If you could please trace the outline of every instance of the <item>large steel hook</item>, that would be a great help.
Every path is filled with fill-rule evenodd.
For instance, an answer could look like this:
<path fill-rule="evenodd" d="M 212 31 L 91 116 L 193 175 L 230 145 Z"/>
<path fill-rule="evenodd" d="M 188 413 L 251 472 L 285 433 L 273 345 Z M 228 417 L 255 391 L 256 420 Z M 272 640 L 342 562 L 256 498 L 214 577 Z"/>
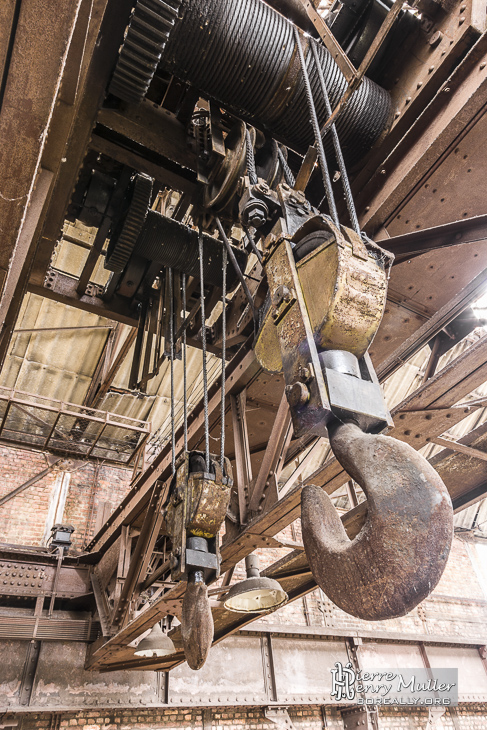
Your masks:
<path fill-rule="evenodd" d="M 186 660 L 190 668 L 194 670 L 200 669 L 205 663 L 213 641 L 214 631 L 214 624 L 208 594 L 208 589 L 205 583 L 202 571 L 194 571 L 189 577 L 183 600 L 182 609 L 181 632 L 183 647 Z"/>
<path fill-rule="evenodd" d="M 426 459 L 407 444 L 387 436 L 366 434 L 354 423 L 337 422 L 329 425 L 330 445 L 339 463 L 362 488 L 367 496 L 367 516 L 363 527 L 353 540 L 349 540 L 340 518 L 327 494 L 317 486 L 305 486 L 302 492 L 302 522 L 304 546 L 312 573 L 317 583 L 331 600 L 344 611 L 361 619 L 370 620 L 390 619 L 406 614 L 430 594 L 440 579 L 448 559 L 453 533 L 453 512 L 450 496 L 440 477 Z"/>

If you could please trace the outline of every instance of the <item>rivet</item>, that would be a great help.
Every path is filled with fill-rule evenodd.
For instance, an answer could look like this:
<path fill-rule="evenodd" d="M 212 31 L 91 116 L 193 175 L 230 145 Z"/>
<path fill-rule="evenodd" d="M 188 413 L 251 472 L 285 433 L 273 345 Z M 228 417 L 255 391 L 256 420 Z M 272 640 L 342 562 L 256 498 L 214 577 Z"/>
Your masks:
<path fill-rule="evenodd" d="M 435 67 L 433 66 L 435 65 L 433 65 L 429 67 L 428 72 L 428 73 L 432 73 Z"/>
<path fill-rule="evenodd" d="M 432 47 L 436 47 L 441 41 L 443 37 L 443 33 L 441 31 L 437 31 L 433 33 L 429 39 L 429 43 Z"/>
<path fill-rule="evenodd" d="M 485 68 L 487 64 L 484 62 L 480 64 L 480 70 L 483 70 Z"/>
<path fill-rule="evenodd" d="M 459 20 L 459 24 L 461 27 L 465 21 L 465 17 L 461 17 Z"/>

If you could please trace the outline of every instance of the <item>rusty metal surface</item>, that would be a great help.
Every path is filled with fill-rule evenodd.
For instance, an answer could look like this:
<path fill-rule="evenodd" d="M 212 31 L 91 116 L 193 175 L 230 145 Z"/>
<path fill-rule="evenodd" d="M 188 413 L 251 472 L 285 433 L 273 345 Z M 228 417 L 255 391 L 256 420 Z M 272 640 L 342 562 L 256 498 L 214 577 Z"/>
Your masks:
<path fill-rule="evenodd" d="M 116 513 L 113 519 L 110 523 L 110 526 L 108 531 L 107 540 L 110 540 L 113 535 L 120 526 L 122 521 L 130 522 L 131 517 L 133 517 L 134 513 L 138 510 L 142 509 L 143 505 L 142 504 L 144 501 L 143 494 L 148 482 L 150 482 L 160 465 L 164 464 L 166 469 L 167 465 L 167 454 L 164 454 L 158 462 L 157 469 L 150 473 L 146 479 L 141 481 L 138 485 L 140 487 L 140 491 L 137 496 L 143 495 L 140 504 L 136 502 L 138 501 L 134 498 L 133 500 L 134 495 L 131 495 L 130 499 L 128 499 L 124 505 L 124 508 Z M 251 437 L 249 445 L 249 451 L 250 457 L 253 463 L 254 473 L 258 473 L 258 471 L 255 467 L 256 463 L 258 464 L 262 457 L 257 455 L 257 450 L 260 445 L 257 440 L 260 438 L 260 442 L 264 444 L 264 448 L 262 449 L 262 453 L 264 453 L 265 447 L 265 443 L 266 435 L 270 433 L 270 429 L 267 429 L 267 426 L 259 428 L 260 424 L 260 420 L 263 420 L 262 411 L 265 409 L 260 409 L 260 414 L 254 413 L 252 416 Z M 424 425 L 422 421 L 421 422 L 422 426 L 424 426 L 424 429 L 420 429 L 419 427 L 415 430 L 415 424 L 420 422 L 419 416 L 409 415 L 407 417 L 408 422 L 399 424 L 402 429 L 404 433 L 404 440 L 412 440 L 416 437 L 416 432 L 422 436 L 427 434 L 428 432 L 429 423 L 425 422 Z M 157 143 L 157 127 L 158 126 L 154 127 L 155 131 L 152 136 L 153 137 L 152 142 L 146 144 L 148 149 Z M 65 188 L 69 191 L 72 187 L 70 177 L 68 174 L 67 179 L 65 175 L 63 184 Z M 176 156 L 174 157 L 178 157 L 178 162 L 181 157 L 185 154 L 188 159 L 191 155 L 186 149 L 185 153 L 180 149 Z M 434 306 L 429 310 L 421 310 L 421 316 L 423 319 L 434 311 Z M 254 392 L 254 396 L 262 396 L 264 403 L 267 397 L 264 390 L 263 386 L 259 389 L 264 392 L 264 396 L 258 389 L 257 392 Z M 399 335 L 399 328 L 397 325 L 397 320 L 394 320 L 391 325 L 393 327 L 397 330 L 398 336 L 403 337 L 404 332 L 402 329 Z M 295 513 L 293 511 L 295 506 L 291 499 L 289 502 L 290 507 L 288 512 L 290 516 Z M 288 518 L 283 505 L 280 508 L 285 516 L 281 516 L 279 519 L 283 520 Z M 58 195 L 57 204 L 59 208 L 62 208 L 62 195 Z M 214 419 L 213 428 L 213 433 L 216 433 L 218 426 L 217 419 Z M 407 197 L 409 194 L 409 190 L 406 190 L 408 186 L 405 186 L 402 191 L 402 194 Z M 279 400 L 273 397 L 270 405 L 275 407 Z M 55 227 L 51 223 L 50 231 L 49 235 L 54 236 L 53 230 L 54 232 Z M 422 163 L 427 167 L 431 162 L 431 160 L 425 159 Z M 102 536 L 99 541 L 102 545 L 105 544 L 106 546 L 105 537 L 106 536 Z M 196 427 L 193 432 L 194 437 L 196 441 L 198 436 L 197 433 L 198 429 Z M 438 428 L 439 428 L 438 424 L 441 419 L 434 417 L 434 421 Z M 145 122 L 142 122 L 137 133 L 139 134 L 140 130 L 144 128 Z M 428 275 L 427 274 L 422 278 L 428 285 Z M 81 140 L 80 145 L 84 144 L 83 139 L 83 133 L 79 136 Z M 73 176 L 73 171 L 75 168 L 75 166 L 71 166 L 71 179 Z M 119 112 L 114 112 L 114 115 L 119 115 L 123 118 L 123 110 L 121 115 Z M 385 178 L 378 178 L 383 184 Z M 222 633 L 226 630 L 222 623 Z M 109 110 L 105 110 L 108 116 L 111 112 Z M 406 433 L 406 431 L 411 431 L 409 437 Z M 386 333 L 384 337 L 388 337 L 390 333 Z M 250 541 L 246 548 L 250 549 Z M 89 124 L 87 124 L 84 126 L 91 128 Z M 159 143 L 164 146 L 165 142 L 165 138 L 163 143 Z M 40 268 L 35 275 L 38 276 Z M 170 145 L 166 145 L 166 149 L 170 147 Z M 231 440 L 229 440 L 229 446 L 231 446 Z M 404 325 L 405 328 L 411 325 Z M 410 419 L 412 422 L 412 426 L 409 422 Z M 424 415 L 424 419 L 426 419 L 427 415 Z M 106 138 L 110 137 L 109 133 Z M 163 116 L 158 113 L 157 114 L 159 116 Z M 64 301 L 68 301 L 67 297 Z M 387 346 L 385 346 L 385 350 L 387 350 Z M 103 85 L 103 80 L 100 84 Z M 103 134 L 107 133 L 104 130 Z M 394 348 L 390 347 L 391 351 Z M 243 539 L 242 543 L 246 542 Z M 426 300 L 426 295 L 424 296 L 425 300 Z M 422 441 L 419 439 L 418 443 Z M 130 136 L 128 133 L 127 138 Z M 113 45 L 116 45 L 115 41 Z M 75 301 L 74 299 L 69 301 Z M 264 381 L 261 379 L 261 383 Z M 282 386 L 281 388 L 281 394 L 282 392 Z M 273 519 L 270 516 L 269 519 Z M 265 529 L 271 529 L 270 527 Z M 462 214 L 464 212 L 462 209 Z M 81 302 L 81 307 L 83 304 Z M 128 316 L 126 322 L 129 318 Z M 416 222 L 413 223 L 416 225 Z M 269 412 L 272 414 L 272 411 Z M 271 418 L 268 419 L 271 421 Z M 292 498 L 295 500 L 295 497 Z M 118 121 L 120 122 L 120 118 Z M 69 164 L 71 165 L 71 161 Z M 79 125 L 78 130 L 79 132 Z M 69 160 L 69 153 L 68 158 Z M 190 177 L 191 175 L 187 176 Z M 135 143 L 134 146 L 135 149 Z M 445 416 L 446 419 L 446 413 Z"/>
<path fill-rule="evenodd" d="M 424 229 L 416 230 L 384 240 L 380 244 L 395 255 L 394 263 L 397 264 L 406 259 L 411 259 L 428 251 L 440 248 L 445 249 L 451 246 L 483 241 L 487 238 L 487 215 L 479 215 Z"/>
<path fill-rule="evenodd" d="M 187 585 L 182 604 L 181 635 L 186 660 L 191 670 L 198 670 L 205 664 L 213 641 L 214 629 L 213 618 L 208 595 L 208 587 L 202 582 L 190 578 Z"/>
<path fill-rule="evenodd" d="M 485 485 L 487 478 L 487 465 L 484 460 L 477 458 L 475 454 L 463 454 L 446 448 L 431 458 L 431 463 L 439 474 L 449 490 L 452 498 L 454 509 L 459 510 L 469 504 L 477 504 L 483 497 L 485 493 Z M 473 448 L 486 454 L 487 430 L 487 424 L 483 424 L 458 440 L 460 444 Z"/>
<path fill-rule="evenodd" d="M 4 235 L 0 252 L 0 268 L 6 273 L 18 237 L 25 211 L 30 201 L 37 172 L 64 67 L 64 61 L 69 48 L 82 0 L 60 2 L 56 14 L 56 24 L 53 25 L 48 3 L 42 0 L 30 0 L 23 2 L 17 25 L 0 117 L 0 135 L 2 154 L 2 196 L 0 200 L 0 222 Z M 32 71 L 40 69 L 39 58 L 42 58 L 42 84 Z"/>
<path fill-rule="evenodd" d="M 465 352 L 398 406 L 395 411 L 398 416 L 405 415 L 398 422 L 397 437 L 407 439 L 416 449 L 426 444 L 428 436 L 436 429 L 438 434 L 471 412 L 468 408 L 447 408 L 451 404 L 457 402 L 487 379 L 487 366 L 485 362 L 486 337 Z M 251 552 L 258 545 L 265 544 L 266 535 L 274 535 L 299 516 L 301 488 L 297 487 L 289 491 L 281 501 L 250 523 L 243 533 L 226 543 L 222 549 L 223 567 L 227 569 Z M 182 598 L 182 590 L 178 587 L 171 590 L 166 597 L 157 601 L 140 617 L 136 619 L 114 638 L 94 646 L 89 661 L 90 668 L 99 668 L 118 665 L 116 657 L 121 655 L 122 647 L 138 636 L 165 612 L 174 613 Z M 336 460 L 332 460 L 307 479 L 307 483 L 318 483 L 330 494 L 349 479 Z M 290 569 L 295 576 L 290 585 L 284 582 L 283 586 L 289 591 L 291 600 L 313 589 L 316 585 L 301 554 L 299 566 L 293 567 L 294 558 L 290 559 Z M 215 614 L 215 640 L 219 640 L 242 625 L 242 619 L 219 609 Z M 271 379 L 265 375 L 266 391 L 261 387 L 258 391 L 262 398 L 270 386 Z M 353 512 L 346 517 L 347 530 L 354 521 L 355 516 Z M 282 572 L 286 570 L 284 564 L 275 576 L 281 581 Z M 358 522 L 358 531 L 363 523 L 363 516 Z M 133 506 L 134 494 L 127 504 Z M 419 409 L 430 411 L 414 414 Z M 439 417 L 439 426 L 435 423 Z"/>
<path fill-rule="evenodd" d="M 277 365 L 278 373 L 281 369 L 284 373 L 293 422 L 295 436 L 317 432 L 324 436 L 330 409 L 325 382 L 318 357 L 313 330 L 295 263 L 291 244 L 287 237 L 280 237 L 272 246 L 265 260 L 265 265 L 272 302 L 255 347 L 256 355 L 264 369 L 272 372 Z M 302 401 L 294 398 L 294 385 L 302 384 Z M 312 368 L 313 378 L 302 374 L 309 373 Z M 266 331 L 272 333 L 266 337 Z"/>
<path fill-rule="evenodd" d="M 307 13 L 301 0 L 266 0 L 268 5 L 269 5 L 304 30 L 308 32 L 313 31 L 313 25 Z"/>
<path fill-rule="evenodd" d="M 214 545 L 210 552 L 215 556 L 216 575 L 219 576 L 219 541 L 218 534 L 225 517 L 231 497 L 232 473 L 230 462 L 226 459 L 225 467 L 228 479 L 223 477 L 222 469 L 215 458 L 211 459 L 211 468 L 215 474 L 189 471 L 198 458 L 204 467 L 202 455 L 198 456 L 194 453 L 185 452 L 177 469 L 175 483 L 171 485 L 171 490 L 165 516 L 166 530 L 172 541 L 171 554 L 171 578 L 176 581 L 183 580 L 187 573 L 187 555 L 188 537 L 195 536 L 210 539 L 215 538 Z"/>
<path fill-rule="evenodd" d="M 347 662 L 346 644 L 359 636 L 364 638 L 361 649 L 367 667 L 374 661 L 388 662 L 392 654 L 400 656 L 405 666 L 420 666 L 419 643 L 423 641 L 428 658 L 449 657 L 464 669 L 465 684 L 469 688 L 462 698 L 463 703 L 483 702 L 487 693 L 487 680 L 478 651 L 483 636 L 466 639 L 418 633 L 408 635 L 391 632 L 381 632 L 380 637 L 374 637 L 372 632 L 341 629 L 330 627 L 303 627 L 254 624 L 250 629 L 238 633 L 215 646 L 209 657 L 204 671 L 195 673 L 185 663 L 171 670 L 168 683 L 163 673 L 150 668 L 146 671 L 127 672 L 122 665 L 114 672 L 99 674 L 83 671 L 85 647 L 79 642 L 60 641 L 43 644 L 36 675 L 32 700 L 28 708 L 20 706 L 18 691 L 28 645 L 26 641 L 5 641 L 0 644 L 0 660 L 3 669 L 0 681 L 0 699 L 3 708 L 12 711 L 37 712 L 43 709 L 73 711 L 109 708 L 160 707 L 163 712 L 178 707 L 232 707 L 311 705 L 322 705 L 332 688 L 329 668 L 336 661 Z M 267 662 L 263 646 L 267 649 L 274 661 Z"/>
<path fill-rule="evenodd" d="M 405 615 L 429 595 L 438 582 L 446 565 L 453 535 L 453 512 L 450 497 L 441 479 L 424 458 L 407 445 L 387 436 L 364 434 L 356 425 L 351 424 L 333 424 L 330 434 L 330 443 L 337 459 L 367 495 L 367 515 L 364 527 L 351 542 L 328 495 L 320 488 L 309 485 L 303 489 L 301 514 L 304 545 L 311 569 L 318 584 L 333 602 L 347 612 L 365 620 L 380 620 Z"/>
<path fill-rule="evenodd" d="M 387 272 L 369 252 L 358 235 L 348 228 L 340 231 L 330 224 L 335 240 L 331 243 L 325 243 L 307 256 L 297 266 L 299 276 L 315 336 L 319 348 L 345 350 L 359 357 L 363 356 L 376 333 L 381 321 L 386 302 L 387 284 Z"/>
<path fill-rule="evenodd" d="M 53 592 L 56 569 L 54 562 L 50 559 L 51 564 L 39 563 L 34 555 L 30 558 L 19 559 L 14 551 L 10 554 L 4 551 L 0 556 L 0 596 L 51 596 Z M 67 565 L 63 564 L 60 570 L 56 588 L 56 596 L 66 598 L 74 598 L 88 595 L 92 592 L 89 574 L 89 565 Z"/>
<path fill-rule="evenodd" d="M 483 65 L 486 53 L 487 39 L 483 35 L 460 65 L 454 71 L 429 105 L 412 124 L 402 145 L 398 145 L 377 170 L 357 198 L 357 207 L 364 212 L 360 221 L 362 226 L 370 232 L 387 223 L 394 215 L 401 214 L 401 208 L 417 194 L 421 194 L 424 186 L 440 166 L 435 163 L 448 154 L 453 154 L 462 138 L 470 131 L 472 121 L 478 122 L 477 114 L 482 113 L 487 91 L 487 66 Z M 457 213 L 459 198 L 453 201 L 449 220 L 456 220 L 462 217 L 463 209 Z M 404 220 L 413 221 L 408 215 Z M 433 191 L 436 186 L 427 189 Z M 444 210 L 438 206 L 438 211 Z"/>

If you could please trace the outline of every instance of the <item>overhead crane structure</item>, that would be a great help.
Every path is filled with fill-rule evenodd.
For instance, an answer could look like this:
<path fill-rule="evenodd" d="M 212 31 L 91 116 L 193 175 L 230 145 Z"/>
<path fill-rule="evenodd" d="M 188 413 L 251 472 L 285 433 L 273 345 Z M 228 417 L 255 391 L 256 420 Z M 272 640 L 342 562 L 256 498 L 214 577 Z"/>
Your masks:
<path fill-rule="evenodd" d="M 72 558 L 59 558 L 50 590 L 41 585 L 54 611 L 56 596 L 91 603 L 101 629 L 88 650 L 88 670 L 171 669 L 186 659 L 194 669 L 203 666 L 210 647 L 257 618 L 258 613 L 238 614 L 224 607 L 235 565 L 259 548 L 286 547 L 293 551 L 262 573 L 278 581 L 292 601 L 320 586 L 338 606 L 367 621 L 403 615 L 425 598 L 439 580 L 449 553 L 453 513 L 485 497 L 483 470 L 465 468 L 465 459 L 485 460 L 482 424 L 458 442 L 444 434 L 485 405 L 470 395 L 487 381 L 487 337 L 483 337 L 436 373 L 438 360 L 477 325 L 469 306 L 487 289 L 486 215 L 483 184 L 487 64 L 486 7 L 483 1 L 333 4 L 324 17 L 310 0 L 81 0 L 57 3 L 56 14 L 42 12 L 42 0 L 8 0 L 0 10 L 0 231 L 0 360 L 5 363 L 14 337 L 26 296 L 36 295 L 110 320 L 102 355 L 84 402 L 43 406 L 14 389 L 4 397 L 0 439 L 67 456 L 135 463 L 132 489 L 76 561 L 81 571 L 73 580 Z M 123 361 L 132 358 L 125 394 L 143 394 L 169 363 L 172 429 L 149 462 L 143 457 L 148 425 L 99 410 Z M 432 349 L 424 383 L 389 412 L 380 385 L 428 343 Z M 164 618 L 176 650 L 165 657 L 138 657 L 130 644 Z M 199 402 L 188 404 L 185 368 L 191 347 L 202 352 L 203 393 Z M 352 477 L 368 497 L 340 518 L 329 498 Z M 280 539 L 279 532 L 302 516 L 303 545 Z M 325 437 L 331 444 L 327 459 L 312 474 L 303 473 Z M 184 378 L 183 414 L 175 413 L 174 386 L 181 372 Z M 429 462 L 417 451 L 430 442 L 446 448 Z M 37 559 L 9 546 L 5 554 L 22 565 Z M 301 462 L 282 485 L 284 468 L 299 457 Z M 219 372 L 208 380 L 207 358 L 219 363 Z M 35 598 L 37 589 L 15 587 L 15 594 Z M 7 605 L 14 594 L 0 588 Z"/>

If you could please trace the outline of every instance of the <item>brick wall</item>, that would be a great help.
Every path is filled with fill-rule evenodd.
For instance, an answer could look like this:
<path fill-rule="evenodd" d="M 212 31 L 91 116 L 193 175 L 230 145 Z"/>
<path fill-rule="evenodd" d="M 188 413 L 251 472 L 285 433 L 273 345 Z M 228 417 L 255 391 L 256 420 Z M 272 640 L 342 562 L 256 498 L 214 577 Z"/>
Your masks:
<path fill-rule="evenodd" d="M 21 730 L 57 730 L 61 728 L 75 728 L 82 730 L 231 730 L 285 730 L 284 725 L 277 725 L 266 718 L 262 708 L 247 709 L 222 707 L 217 709 L 193 709 L 121 710 L 114 713 L 101 710 L 75 713 L 47 713 L 26 715 L 22 717 Z M 484 730 L 487 726 L 487 709 L 484 704 L 456 708 L 454 718 L 448 711 L 442 718 L 436 718 L 433 724 L 428 724 L 428 711 L 419 709 L 401 710 L 393 707 L 379 714 L 379 730 Z M 324 713 L 321 707 L 304 707 L 296 706 L 289 709 L 289 715 L 295 730 L 343 730 L 343 720 L 338 710 L 327 708 Z"/>
<path fill-rule="evenodd" d="M 74 526 L 73 549 L 81 550 L 83 546 L 94 534 L 96 525 L 101 523 L 101 513 L 110 514 L 128 492 L 131 475 L 130 470 L 106 466 L 96 467 L 93 463 L 88 463 L 77 470 L 71 473 L 63 521 Z M 37 546 L 41 544 L 47 518 L 50 498 L 59 472 L 52 471 L 41 480 L 8 502 L 0 508 L 0 542 Z M 47 462 L 44 456 L 40 453 L 0 446 L 0 497 L 5 495 L 46 468 Z"/>

